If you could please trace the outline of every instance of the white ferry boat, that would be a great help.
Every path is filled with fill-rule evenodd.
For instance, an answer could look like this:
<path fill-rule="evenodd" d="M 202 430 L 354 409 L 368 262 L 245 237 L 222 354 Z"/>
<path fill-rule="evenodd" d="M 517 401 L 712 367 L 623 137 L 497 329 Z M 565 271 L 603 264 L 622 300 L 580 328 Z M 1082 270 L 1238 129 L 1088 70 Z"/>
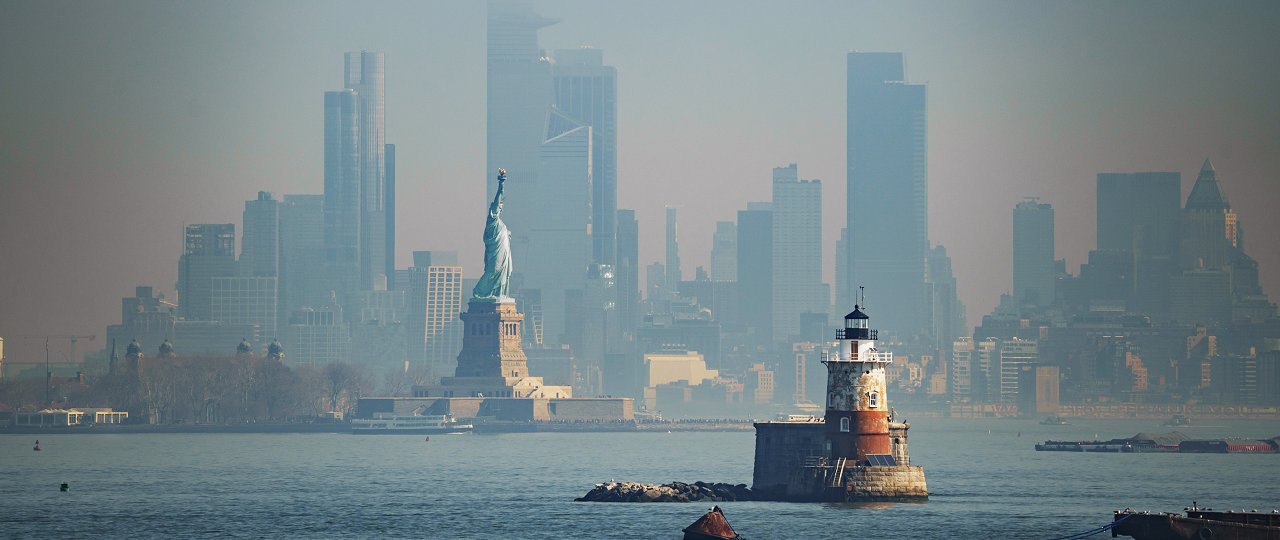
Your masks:
<path fill-rule="evenodd" d="M 465 433 L 473 430 L 473 425 L 460 423 L 450 415 L 397 415 L 393 413 L 374 413 L 374 417 L 367 419 L 351 419 L 352 434 L 432 434 Z"/>

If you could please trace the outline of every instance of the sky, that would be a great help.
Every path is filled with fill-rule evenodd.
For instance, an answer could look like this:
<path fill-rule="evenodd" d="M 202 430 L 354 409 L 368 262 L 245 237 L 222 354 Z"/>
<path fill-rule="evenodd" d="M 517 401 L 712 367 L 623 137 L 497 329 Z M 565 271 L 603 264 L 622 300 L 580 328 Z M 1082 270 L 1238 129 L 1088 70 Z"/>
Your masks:
<path fill-rule="evenodd" d="M 1100 2 L 961 1 L 953 2 L 699 1 L 608 2 L 545 0 L 534 3 L 540 13 L 563 21 L 541 31 L 544 49 L 596 46 L 618 71 L 618 206 L 638 211 L 643 263 L 663 259 L 663 206 L 679 207 L 681 256 L 688 279 L 697 265 L 708 266 L 714 221 L 732 220 L 748 201 L 768 201 L 772 167 L 796 162 L 802 177 L 823 180 L 824 276 L 832 279 L 834 243 L 845 220 L 845 54 L 851 50 L 905 52 L 909 81 L 927 84 L 930 243 L 947 246 L 972 326 L 1011 288 L 1012 207 L 1032 195 L 1056 208 L 1056 252 L 1074 273 L 1094 246 L 1094 197 L 1097 172 L 1181 171 L 1184 196 L 1208 156 L 1246 232 L 1246 250 L 1260 261 L 1264 290 L 1280 294 L 1280 289 L 1280 80 L 1280 2 Z M 406 268 L 413 250 L 457 250 L 468 274 L 481 274 L 485 152 L 485 3 L 472 1 L 56 2 L 5 2 L 0 28 L 0 193 L 0 331 L 9 361 L 43 360 L 43 341 L 21 339 L 27 335 L 98 335 L 79 350 L 104 348 L 105 326 L 119 322 L 120 299 L 146 284 L 172 295 L 186 223 L 240 223 L 243 204 L 262 189 L 279 195 L 322 192 L 322 95 L 342 86 L 342 53 L 363 48 L 386 53 L 387 142 L 397 144 L 397 261 Z M 68 354 L 66 341 L 53 341 L 53 359 Z"/>

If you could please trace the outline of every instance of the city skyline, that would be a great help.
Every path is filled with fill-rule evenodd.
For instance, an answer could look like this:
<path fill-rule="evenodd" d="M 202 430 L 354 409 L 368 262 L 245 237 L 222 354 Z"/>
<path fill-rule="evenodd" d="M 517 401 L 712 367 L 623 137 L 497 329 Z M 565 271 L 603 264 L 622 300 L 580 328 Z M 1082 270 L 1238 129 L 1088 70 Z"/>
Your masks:
<path fill-rule="evenodd" d="M 170 292 L 177 277 L 171 261 L 180 244 L 172 239 L 184 224 L 232 222 L 248 197 L 257 191 L 320 194 L 320 146 L 313 134 L 321 132 L 316 95 L 339 84 L 333 74 L 334 54 L 326 50 L 308 52 L 302 65 L 282 70 L 279 80 L 269 79 L 275 99 L 258 106 L 285 111 L 273 123 L 269 114 L 257 119 L 278 142 L 251 151 L 233 144 L 195 145 L 246 119 L 225 119 L 224 102 L 205 92 L 193 90 L 160 100 L 160 120 L 181 119 L 170 125 L 143 124 L 158 129 L 152 133 L 136 133 L 130 125 L 109 141 L 61 133 L 61 127 L 44 128 L 18 148 L 34 148 L 29 155 L 13 155 L 3 163 L 6 195 L 15 185 L 28 201 L 22 205 L 45 210 L 38 214 L 4 202 L 2 244 L 7 254 L 0 265 L 7 277 L 0 314 L 0 330 L 5 336 L 33 333 L 100 334 L 118 299 L 140 284 Z M 1277 191 L 1267 183 L 1275 178 L 1275 127 L 1242 120 L 1236 106 L 1223 102 L 1173 115 L 1177 104 L 1196 102 L 1218 87 L 1212 85 L 1159 99 L 1154 107 L 1133 103 L 1141 92 L 1116 93 L 1103 107 L 1129 106 L 1142 113 L 1104 122 L 1087 111 L 1074 120 L 1057 119 L 1061 144 L 1046 152 L 1036 146 L 1050 142 L 1014 128 L 1003 137 L 1031 136 L 1026 142 L 986 148 L 966 146 L 965 131 L 955 129 L 962 119 L 986 119 L 990 113 L 974 95 L 982 88 L 958 86 L 952 69 L 938 69 L 939 49 L 891 40 L 875 43 L 850 38 L 839 47 L 816 46 L 827 70 L 819 76 L 808 72 L 805 81 L 843 79 L 842 56 L 849 48 L 902 49 L 911 63 L 908 78 L 929 84 L 930 241 L 948 246 L 971 321 L 990 309 L 999 293 L 1009 291 L 1009 253 L 1003 251 L 1010 237 L 1007 209 L 1024 196 L 1037 196 L 1057 209 L 1060 221 L 1077 225 L 1058 228 L 1058 257 L 1065 257 L 1072 272 L 1092 247 L 1093 177 L 1103 172 L 1180 171 L 1185 178 L 1180 189 L 1185 196 L 1204 156 L 1211 157 L 1241 219 L 1252 231 L 1276 230 L 1276 218 L 1266 211 L 1277 203 Z M 713 148 L 713 155 L 694 158 L 678 150 L 679 145 L 654 138 L 656 131 L 642 111 L 665 94 L 646 97 L 655 84 L 644 77 L 663 78 L 625 46 L 629 28 L 605 39 L 598 7 L 540 1 L 537 9 L 547 17 L 564 17 L 564 22 L 544 30 L 543 49 L 571 48 L 586 40 L 601 49 L 619 71 L 620 93 L 640 102 L 631 110 L 620 100 L 618 207 L 635 208 L 640 226 L 640 266 L 662 259 L 662 207 L 669 204 L 680 207 L 685 277 L 697 266 L 709 266 L 710 240 L 715 221 L 729 219 L 750 200 L 764 200 L 770 186 L 765 167 L 793 161 L 805 164 L 806 176 L 833 179 L 828 188 L 843 184 L 840 123 L 826 122 L 812 134 L 778 145 L 765 128 L 736 125 L 724 105 L 703 99 L 677 104 L 671 112 L 689 120 L 692 130 L 683 136 L 701 137 L 707 121 L 720 120 L 743 137 L 735 146 Z M 392 126 L 401 151 L 397 267 L 407 267 L 411 250 L 457 249 L 467 277 L 478 275 L 478 252 L 471 237 L 454 233 L 444 224 L 456 217 L 465 220 L 466 209 L 481 205 L 478 155 L 482 161 L 483 146 L 477 144 L 478 109 L 472 104 L 454 116 L 470 133 L 465 151 L 446 143 L 459 156 L 441 160 L 450 153 L 423 143 L 422 133 L 432 125 L 422 119 L 447 114 L 440 106 L 425 109 L 413 92 L 438 92 L 436 99 L 467 90 L 435 88 L 412 78 L 414 55 L 405 47 L 385 46 L 385 38 L 369 38 L 370 43 L 343 42 L 330 47 L 339 51 L 365 49 L 385 52 L 394 72 L 405 74 L 387 89 L 396 110 L 408 109 Z M 1250 235 L 1252 253 L 1259 259 L 1264 289 L 1275 293 L 1280 250 L 1268 249 L 1268 234 Z M 104 275 L 89 288 L 66 275 L 64 250 L 99 261 Z M 35 306 L 30 284 L 35 266 L 59 288 L 40 292 L 54 295 L 54 304 L 78 303 L 74 315 Z M 823 247 L 837 239 L 844 213 L 841 192 L 834 188 L 824 199 Z M 1023 93 L 1011 92 L 994 101 L 1009 106 L 993 118 L 995 126 L 1009 128 L 1007 116 L 1033 115 L 1035 103 Z M 471 53 L 483 50 L 483 4 L 465 12 Z M 53 145 L 52 136 L 65 137 L 69 144 L 61 161 L 47 173 L 32 172 Z M 87 219 L 95 220 L 70 232 L 32 230 L 17 224 L 51 221 L 85 224 Z M 730 96 L 729 105 L 752 103 L 762 107 L 775 88 Z M 133 152 L 156 146 L 172 150 L 161 163 L 134 158 Z M 1214 77 L 1211 70 L 1188 70 L 1207 80 L 1237 80 L 1246 76 L 1236 68 Z M 1111 134 L 1094 143 L 1083 136 L 1098 129 L 1089 120 L 1112 126 Z M 258 172 L 245 175 L 241 165 L 216 161 L 215 156 L 238 161 L 243 154 Z M 1198 134 L 1184 139 L 1156 140 L 1162 129 Z M 203 7 L 215 15 L 240 9 L 273 12 L 279 8 Z M 1190 20 L 1167 15 L 1154 22 L 1176 29 Z M 991 223 L 970 205 L 983 201 L 994 209 Z M 472 83 L 484 77 L 473 61 L 462 67 Z M 1247 81 L 1237 90 L 1247 94 L 1275 86 Z M 711 106 L 704 116 L 689 116 L 685 108 L 698 103 Z M 739 160 L 735 147 L 760 148 L 759 155 Z M 1001 141 L 994 128 L 970 123 L 981 135 Z M 291 116 L 292 105 L 279 98 L 290 94 L 307 116 Z M 1040 171 L 1047 179 L 1015 184 L 1030 171 Z M 101 113 L 73 119 L 90 127 L 101 121 Z M 158 142 L 155 134 L 188 131 L 173 141 Z M 964 235 L 964 231 L 999 231 L 976 241 Z M 800 115 L 782 128 L 792 128 L 812 120 L 813 116 Z M 8 353 L 11 359 L 23 353 L 24 345 L 11 341 Z M 715 205 L 727 178 L 732 178 L 734 189 Z M 468 188 L 442 197 L 441 189 L 453 183 Z M 1174 71 L 1134 65 L 1167 79 Z M 684 64 L 675 64 L 669 76 L 690 76 Z M 858 6 L 869 13 L 895 19 L 882 8 Z M 694 7 L 689 15 L 692 21 L 706 15 L 707 7 Z M 957 95 L 971 99 L 969 109 L 955 107 Z M 844 86 L 822 90 L 841 101 Z M 68 179 L 103 178 L 101 182 L 67 184 Z M 161 61 L 160 72 L 188 69 Z M 129 89 L 137 82 L 115 81 L 114 90 Z M 1075 155 L 1082 149 L 1094 151 L 1095 159 L 1082 159 Z M 15 133 L 7 128 L 2 135 L 6 143 L 15 142 Z M 823 279 L 832 284 L 833 268 L 822 268 Z M 670 25 L 682 38 L 687 21 Z M 1245 100 L 1257 107 L 1275 107 L 1274 103 Z M 1016 8 L 1011 16 L 1038 18 Z M 1130 140 L 1123 144 L 1105 140 L 1123 135 Z M 767 121 L 786 108 L 760 114 Z M 987 197 L 964 198 L 968 191 L 978 191 Z M 19 127 L 30 115 L 14 113 Z M 133 174 L 143 179 L 126 183 L 121 178 Z M 1069 16 L 1080 8 L 1056 7 Z M 652 155 L 668 155 L 668 160 L 645 160 Z M 293 77 L 318 64 L 325 68 Z M 193 51 L 185 51 L 192 59 L 205 57 Z M 72 62 L 68 57 L 53 57 L 54 62 Z M 215 41 L 215 37 L 197 34 L 196 38 Z M 108 237 L 94 234 L 98 230 L 112 232 Z M 1096 93 L 1105 84 L 1085 88 Z M 455 217 L 448 206 L 461 207 Z M 1137 8 L 1111 8 L 1130 13 Z M 816 63 L 801 63 L 809 71 Z M 1034 129 L 1030 121 L 1019 129 Z M 186 56 L 166 58 L 172 63 Z"/>

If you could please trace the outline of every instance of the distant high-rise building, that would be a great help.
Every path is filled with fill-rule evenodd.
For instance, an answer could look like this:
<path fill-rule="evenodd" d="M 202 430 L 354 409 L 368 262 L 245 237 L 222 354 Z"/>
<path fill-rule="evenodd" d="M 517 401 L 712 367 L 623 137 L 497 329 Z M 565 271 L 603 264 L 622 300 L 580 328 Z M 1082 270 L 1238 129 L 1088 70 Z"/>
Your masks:
<path fill-rule="evenodd" d="M 634 209 L 619 209 L 617 213 L 617 230 L 615 280 L 618 293 L 619 323 L 625 339 L 629 342 L 634 342 L 635 330 L 639 324 L 640 306 L 639 271 L 639 228 Z"/>
<path fill-rule="evenodd" d="M 1170 308 L 1170 281 L 1177 273 L 1177 256 L 1180 227 L 1181 199 L 1180 172 L 1140 172 L 1136 173 L 1100 173 L 1097 177 L 1097 250 L 1117 254 L 1130 260 L 1128 296 L 1130 310 L 1165 318 Z"/>
<path fill-rule="evenodd" d="M 367 51 L 345 52 L 344 88 L 355 91 L 359 109 L 358 123 L 359 151 L 359 194 L 360 206 L 359 223 L 360 290 L 371 290 L 383 279 L 389 279 L 391 275 L 386 267 L 387 247 L 395 241 L 388 242 L 387 207 L 395 204 L 388 198 L 385 123 L 385 61 L 383 53 Z"/>
<path fill-rule="evenodd" d="M 518 192 L 528 200 L 521 200 L 522 211 L 517 218 L 507 221 L 512 230 L 513 256 L 520 262 L 515 271 L 523 275 L 520 288 L 541 290 L 544 338 L 548 344 L 565 344 L 566 296 L 571 291 L 582 293 L 591 256 L 591 127 L 553 110 L 548 115 L 546 140 L 542 144 L 540 167 L 542 173 L 535 189 L 515 180 L 516 188 L 511 190 L 514 198 Z"/>
<path fill-rule="evenodd" d="M 737 215 L 738 247 L 738 276 L 737 285 L 739 297 L 738 306 L 748 330 L 748 337 L 755 341 L 754 345 L 765 345 L 772 341 L 773 333 L 773 212 L 770 203 L 748 203 L 747 209 L 738 211 Z"/>
<path fill-rule="evenodd" d="M 1098 250 L 1120 250 L 1132 252 L 1146 258 L 1172 258 L 1177 250 L 1181 203 L 1180 172 L 1137 172 L 1133 173 L 1098 173 L 1097 178 L 1096 244 Z"/>
<path fill-rule="evenodd" d="M 279 272 L 279 258 L 280 242 L 279 229 L 280 205 L 270 192 L 260 191 L 255 200 L 246 201 L 244 210 L 240 262 L 240 274 L 249 277 L 277 277 Z"/>
<path fill-rule="evenodd" d="M 487 28 L 487 200 L 491 200 L 496 191 L 498 168 L 505 168 L 514 182 L 506 188 L 518 188 L 520 181 L 533 185 L 539 178 L 540 149 L 546 133 L 546 120 L 549 107 L 554 103 L 552 65 L 539 46 L 537 31 L 559 21 L 538 15 L 528 0 L 491 0 L 488 5 Z"/>
<path fill-rule="evenodd" d="M 321 367 L 333 363 L 349 361 L 351 342 L 349 328 L 343 316 L 341 307 L 334 302 L 324 306 L 302 308 L 291 315 L 287 335 L 286 349 L 290 351 L 286 361 L 291 365 L 300 365 Z"/>
<path fill-rule="evenodd" d="M 395 284 L 396 268 L 396 231 L 395 222 L 396 218 L 395 205 L 396 181 L 395 148 L 395 144 L 385 144 L 385 195 L 384 199 L 385 231 L 384 272 L 386 276 L 389 289 L 398 289 Z"/>
<path fill-rule="evenodd" d="M 881 329 L 905 338 L 923 333 L 929 322 L 923 315 L 928 298 L 925 289 L 925 261 L 928 248 L 927 189 L 927 129 L 926 86 L 905 83 L 904 59 L 901 53 L 852 53 L 847 55 L 847 227 L 849 231 L 849 287 L 866 286 L 872 305 L 880 298 L 893 308 L 880 311 Z"/>
<path fill-rule="evenodd" d="M 577 49 L 561 49 L 553 53 L 554 105 L 560 112 L 591 128 L 592 197 L 591 202 L 592 246 L 593 260 L 601 264 L 615 265 L 617 194 L 617 114 L 616 68 L 603 64 L 603 51 L 586 47 Z"/>
<path fill-rule="evenodd" d="M 817 180 L 799 180 L 797 165 L 793 164 L 773 169 L 772 232 L 772 317 L 773 341 L 782 342 L 799 332 L 801 314 L 811 312 L 828 313 L 829 299 L 819 298 L 822 290 L 821 203 L 821 183 Z"/>
<path fill-rule="evenodd" d="M 668 206 L 665 210 L 666 222 L 665 232 L 666 236 L 666 259 L 665 263 L 666 277 L 664 284 L 665 293 L 671 295 L 675 294 L 682 279 L 682 273 L 679 250 L 677 230 L 677 211 L 675 207 Z"/>
<path fill-rule="evenodd" d="M 973 361 L 974 344 L 971 337 L 959 337 L 953 343 L 951 354 L 951 366 L 949 372 L 951 399 L 953 403 L 963 403 L 970 402 L 973 397 L 971 384 L 972 380 L 971 373 Z"/>
<path fill-rule="evenodd" d="M 927 284 L 932 294 L 932 302 L 930 316 L 933 325 L 932 334 L 934 341 L 933 346 L 936 354 L 943 355 L 948 346 L 960 337 L 969 333 L 964 304 L 959 300 L 957 281 L 952 270 L 952 262 L 944 246 L 939 245 L 929 250 Z"/>
<path fill-rule="evenodd" d="M 285 195 L 279 207 L 279 228 L 280 248 L 279 271 L 279 328 L 287 326 L 289 317 L 301 307 L 323 305 L 329 297 L 329 282 L 324 275 L 326 258 L 325 245 L 326 233 L 324 215 L 325 197 L 321 195 Z"/>
<path fill-rule="evenodd" d="M 655 261 L 646 267 L 646 284 L 645 291 L 646 299 L 649 303 L 651 308 L 661 302 L 665 296 L 667 274 L 664 265 L 660 262 Z"/>
<path fill-rule="evenodd" d="M 1021 305 L 1048 306 L 1054 299 L 1055 268 L 1054 237 L 1054 211 L 1051 205 L 1038 202 L 1034 199 L 1028 199 L 1016 205 L 1013 212 L 1013 295 Z"/>
<path fill-rule="evenodd" d="M 324 244 L 326 252 L 326 267 L 331 288 L 341 294 L 361 288 L 361 230 L 362 220 L 360 111 L 359 98 L 354 90 L 325 92 L 324 111 Z"/>
<path fill-rule="evenodd" d="M 1023 367 L 1033 367 L 1038 363 L 1039 357 L 1038 341 L 1032 340 L 1013 339 L 1002 341 L 999 347 L 998 357 L 999 361 L 998 374 L 998 394 L 990 396 L 991 401 L 1016 404 L 1020 402 L 1020 394 L 1025 391 L 1035 392 L 1033 388 L 1020 388 Z"/>
<path fill-rule="evenodd" d="M 408 353 L 411 365 L 425 365 L 435 377 L 447 374 L 456 364 L 456 358 L 461 349 L 461 338 L 462 322 L 459 316 L 461 312 L 463 292 L 462 284 L 463 269 L 458 264 L 456 251 L 415 251 L 414 255 L 414 265 L 410 270 L 406 321 L 408 328 L 407 336 L 409 340 Z"/>
<path fill-rule="evenodd" d="M 211 298 L 211 319 L 234 325 L 256 325 L 261 338 L 270 340 L 279 338 L 277 327 L 278 319 L 278 294 L 276 277 L 217 277 L 212 279 Z"/>
<path fill-rule="evenodd" d="M 344 90 L 325 92 L 324 111 L 324 169 L 326 266 L 330 285 L 342 296 L 357 290 L 372 290 L 389 281 L 388 248 L 394 254 L 394 238 L 389 237 L 388 207 L 394 207 L 394 188 L 387 185 L 388 162 L 385 132 L 385 83 L 384 56 L 379 52 L 359 51 L 346 53 L 344 59 Z"/>
<path fill-rule="evenodd" d="M 848 227 L 842 227 L 835 248 L 835 314 L 842 316 L 841 310 L 846 309 L 854 304 L 853 296 L 850 290 L 849 281 L 850 276 L 848 270 Z"/>
<path fill-rule="evenodd" d="M 1230 265 L 1233 252 L 1238 243 L 1239 233 L 1237 217 L 1216 177 L 1216 172 L 1207 157 L 1186 202 L 1183 218 L 1182 258 L 1184 269 L 1220 269 Z"/>
<path fill-rule="evenodd" d="M 711 271 L 710 278 L 714 281 L 737 281 L 737 225 L 731 221 L 718 221 L 713 236 L 711 258 Z"/>
<path fill-rule="evenodd" d="M 194 224 L 186 226 L 184 252 L 180 259 L 178 277 L 179 315 L 189 320 L 212 321 L 212 278 L 236 276 L 235 249 L 235 226 L 231 224 Z"/>

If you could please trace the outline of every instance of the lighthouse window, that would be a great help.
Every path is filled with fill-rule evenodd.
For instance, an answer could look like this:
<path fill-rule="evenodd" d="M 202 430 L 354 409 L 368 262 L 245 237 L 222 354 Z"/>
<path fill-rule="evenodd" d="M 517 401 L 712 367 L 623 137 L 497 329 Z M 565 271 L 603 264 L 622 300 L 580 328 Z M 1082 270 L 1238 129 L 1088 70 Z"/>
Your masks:
<path fill-rule="evenodd" d="M 850 432 L 850 419 L 847 417 L 842 417 L 840 420 L 840 432 Z"/>
<path fill-rule="evenodd" d="M 868 397 L 868 403 L 869 407 L 874 408 L 878 408 L 878 397 L 879 397 L 877 392 L 871 392 Z"/>

